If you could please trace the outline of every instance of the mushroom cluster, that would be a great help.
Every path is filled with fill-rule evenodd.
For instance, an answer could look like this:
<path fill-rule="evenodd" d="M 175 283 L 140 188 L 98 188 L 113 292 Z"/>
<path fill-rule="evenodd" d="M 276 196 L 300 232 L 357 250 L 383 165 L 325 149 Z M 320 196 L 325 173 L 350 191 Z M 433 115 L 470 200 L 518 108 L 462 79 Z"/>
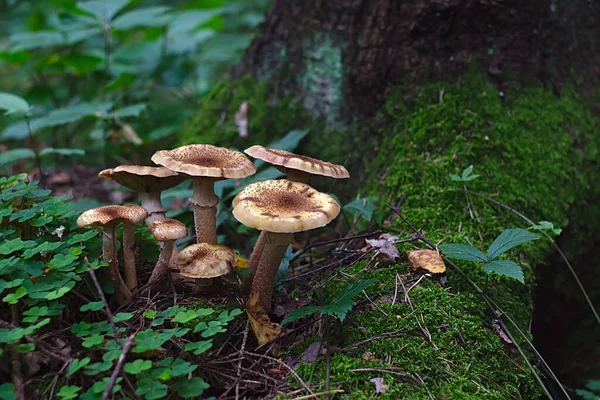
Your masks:
<path fill-rule="evenodd" d="M 120 303 L 128 301 L 139 287 L 136 273 L 133 231 L 135 225 L 145 220 L 149 230 L 160 245 L 160 256 L 147 283 L 151 285 L 159 282 L 170 272 L 178 271 L 176 276 L 195 279 L 199 286 L 201 282 L 233 272 L 238 257 L 231 249 L 217 244 L 216 221 L 216 206 L 219 200 L 214 191 L 215 182 L 222 179 L 241 179 L 256 173 L 255 165 L 242 153 L 213 145 L 195 144 L 156 152 L 150 159 L 159 166 L 124 165 L 101 171 L 99 176 L 116 182 L 139 193 L 141 205 L 115 205 L 101 207 L 84 212 L 77 221 L 79 226 L 104 226 L 103 257 L 107 263 L 115 286 L 115 298 Z M 243 292 L 247 299 L 251 297 L 266 311 L 270 310 L 275 277 L 288 245 L 294 242 L 294 233 L 311 230 L 327 225 L 340 213 L 340 207 L 334 198 L 307 185 L 312 175 L 336 178 L 349 178 L 348 171 L 342 166 L 281 150 L 252 145 L 245 153 L 272 165 L 286 174 L 286 179 L 270 180 L 253 183 L 241 190 L 233 200 L 233 216 L 244 225 L 261 231 L 249 260 L 251 275 L 243 284 Z M 188 230 L 181 222 L 166 217 L 166 210 L 160 199 L 161 192 L 181 183 L 187 179 L 192 181 L 194 189 L 189 205 L 193 212 L 196 243 L 178 252 L 174 241 L 188 236 Z M 124 223 L 123 240 L 124 280 L 121 274 L 117 257 L 116 230 L 120 222 Z"/>

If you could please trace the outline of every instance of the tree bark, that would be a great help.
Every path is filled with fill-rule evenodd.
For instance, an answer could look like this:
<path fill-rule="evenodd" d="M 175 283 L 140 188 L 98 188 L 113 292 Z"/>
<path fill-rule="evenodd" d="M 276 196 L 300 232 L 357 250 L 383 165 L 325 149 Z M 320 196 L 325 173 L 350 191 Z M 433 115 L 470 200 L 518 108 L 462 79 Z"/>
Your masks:
<path fill-rule="evenodd" d="M 501 87 L 506 77 L 536 77 L 545 82 L 551 81 L 558 89 L 568 77 L 584 77 L 588 83 L 597 81 L 600 73 L 600 53 L 597 49 L 600 32 L 600 4 L 585 0 L 568 1 L 554 0 L 337 0 L 275 0 L 259 33 L 249 48 L 236 74 L 252 73 L 256 77 L 273 79 L 284 92 L 297 92 L 302 98 L 306 107 L 316 115 L 325 115 L 330 119 L 347 118 L 357 112 L 363 115 L 372 115 L 381 104 L 389 85 L 412 84 L 455 77 L 466 69 L 473 57 Z"/>

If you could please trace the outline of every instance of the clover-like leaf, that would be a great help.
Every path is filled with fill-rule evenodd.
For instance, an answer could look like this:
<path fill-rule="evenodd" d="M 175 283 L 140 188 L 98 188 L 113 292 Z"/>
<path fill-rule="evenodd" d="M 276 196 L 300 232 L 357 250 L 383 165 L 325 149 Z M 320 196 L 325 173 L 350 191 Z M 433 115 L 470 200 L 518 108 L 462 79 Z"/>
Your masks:
<path fill-rule="evenodd" d="M 86 337 L 82 343 L 82 346 L 87 348 L 91 348 L 95 346 L 98 346 L 102 344 L 104 339 L 104 335 L 97 334 L 93 334 L 92 336 Z"/>
<path fill-rule="evenodd" d="M 152 361 L 148 360 L 143 360 L 139 359 L 132 362 L 129 362 L 125 364 L 123 368 L 125 372 L 132 375 L 136 375 L 141 373 L 152 368 Z"/>
<path fill-rule="evenodd" d="M 81 387 L 72 385 L 74 386 L 62 386 L 59 391 L 58 390 L 57 396 L 65 400 L 68 400 L 77 398 L 78 394 L 78 393 L 81 389 Z"/>
<path fill-rule="evenodd" d="M 102 301 L 97 301 L 95 302 L 90 302 L 81 306 L 79 310 L 83 312 L 88 311 L 98 311 L 102 309 L 103 309 L 104 305 Z"/>
<path fill-rule="evenodd" d="M 202 341 L 187 343 L 184 348 L 187 351 L 191 351 L 195 354 L 198 355 L 203 353 L 207 351 L 211 348 L 212 348 L 213 344 L 212 340 L 204 340 L 206 341 Z"/>
<path fill-rule="evenodd" d="M 182 359 L 176 359 L 172 364 L 170 368 L 170 372 L 173 377 L 189 374 L 196 370 L 198 366 Z"/>
<path fill-rule="evenodd" d="M 80 360 L 78 359 L 73 359 L 69 368 L 67 372 L 67 376 L 69 376 L 73 375 L 73 374 L 89 364 L 91 360 L 88 356 Z"/>
<path fill-rule="evenodd" d="M 193 377 L 190 379 L 180 378 L 174 386 L 176 393 L 183 398 L 198 398 L 202 395 L 204 391 L 211 386 L 201 378 L 197 377 Z"/>

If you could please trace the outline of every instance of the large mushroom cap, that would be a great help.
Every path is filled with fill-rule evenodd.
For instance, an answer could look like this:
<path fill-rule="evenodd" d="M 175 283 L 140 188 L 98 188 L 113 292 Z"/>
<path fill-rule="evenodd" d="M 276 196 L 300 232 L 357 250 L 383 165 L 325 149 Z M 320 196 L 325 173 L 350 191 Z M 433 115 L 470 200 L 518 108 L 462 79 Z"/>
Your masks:
<path fill-rule="evenodd" d="M 175 186 L 184 181 L 187 177 L 178 174 L 164 167 L 158 167 L 131 165 L 123 165 L 110 169 L 106 169 L 100 172 L 97 176 L 107 179 L 113 180 L 123 186 L 140 193 L 160 192 Z"/>
<path fill-rule="evenodd" d="M 198 176 L 218 178 L 244 178 L 257 172 L 252 162 L 245 156 L 239 152 L 216 146 L 203 144 L 194 144 L 180 147 L 172 150 L 164 150 L 158 151 L 152 156 L 151 160 L 157 164 L 162 165 L 171 170 L 191 176 Z"/>
<path fill-rule="evenodd" d="M 302 171 L 309 174 L 318 175 L 336 178 L 349 178 L 350 176 L 348 172 L 344 166 L 323 161 L 313 158 L 297 154 L 282 150 L 265 148 L 259 145 L 255 145 L 245 150 L 245 153 L 251 156 L 262 160 L 270 164 L 296 170 Z"/>
<path fill-rule="evenodd" d="M 180 275 L 191 278 L 212 278 L 224 275 L 232 271 L 234 265 L 236 265 L 237 257 L 233 251 L 227 247 L 219 245 L 203 243 L 188 246 L 176 255 L 174 265 L 179 271 Z"/>
<path fill-rule="evenodd" d="M 290 233 L 305 231 L 324 226 L 334 219 L 340 212 L 340 207 L 334 198 L 318 191 L 306 184 L 283 179 L 279 180 L 268 180 L 248 185 L 233 199 L 233 216 L 246 226 L 271 232 Z"/>
<path fill-rule="evenodd" d="M 188 233 L 186 226 L 184 224 L 177 220 L 169 218 L 161 218 L 149 224 L 148 228 L 153 235 L 158 241 L 162 241 L 175 240 L 182 238 L 187 237 Z"/>
<path fill-rule="evenodd" d="M 105 225 L 112 222 L 127 221 L 133 224 L 137 224 L 143 220 L 149 215 L 146 209 L 140 206 L 132 204 L 127 205 L 114 205 L 104 206 L 88 210 L 83 213 L 78 217 L 77 222 L 78 227 Z"/>

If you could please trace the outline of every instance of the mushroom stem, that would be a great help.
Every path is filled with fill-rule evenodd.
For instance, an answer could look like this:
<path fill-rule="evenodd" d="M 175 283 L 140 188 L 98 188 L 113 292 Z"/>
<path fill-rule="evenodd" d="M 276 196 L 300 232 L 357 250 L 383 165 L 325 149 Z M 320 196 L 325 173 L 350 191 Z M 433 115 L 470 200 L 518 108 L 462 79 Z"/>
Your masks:
<path fill-rule="evenodd" d="M 140 192 L 139 195 L 142 207 L 143 207 L 147 210 L 149 215 L 145 220 L 146 224 L 148 225 L 154 221 L 161 218 L 165 218 L 166 214 L 166 210 L 163 205 L 161 201 L 161 192 Z"/>
<path fill-rule="evenodd" d="M 105 225 L 103 235 L 103 259 L 107 262 L 112 279 L 114 283 L 115 295 L 118 303 L 121 304 L 130 299 L 132 295 L 131 292 L 123 280 L 119 271 L 118 265 L 116 235 L 116 223 L 112 223 Z"/>
<path fill-rule="evenodd" d="M 153 284 L 157 282 L 167 273 L 172 257 L 173 251 L 175 247 L 175 240 L 169 240 L 162 243 L 162 249 L 160 253 L 159 258 L 154 268 L 150 278 L 147 284 Z"/>
<path fill-rule="evenodd" d="M 219 199 L 214 193 L 214 179 L 206 178 L 197 178 L 193 180 L 194 184 L 194 195 L 189 199 L 189 203 L 193 210 L 196 235 L 197 239 L 197 243 L 217 244 L 216 223 L 216 207 Z"/>
<path fill-rule="evenodd" d="M 279 266 L 285 254 L 288 245 L 293 242 L 293 234 L 287 233 L 277 233 L 265 231 L 265 242 L 261 257 L 252 283 L 251 294 L 258 293 L 259 303 L 263 306 L 265 311 L 271 310 L 271 300 L 273 292 L 274 281 L 278 271 Z"/>
<path fill-rule="evenodd" d="M 246 295 L 248 295 L 255 275 L 263 252 L 266 239 L 266 231 L 260 231 L 259 236 L 251 254 L 250 258 L 248 262 L 248 268 L 252 274 L 247 278 L 242 286 L 242 292 Z"/>
<path fill-rule="evenodd" d="M 286 174 L 286 179 L 292 181 L 303 183 L 307 184 L 311 176 L 311 174 L 300 170 L 289 168 L 284 168 L 283 170 Z"/>
<path fill-rule="evenodd" d="M 125 266 L 124 268 L 126 285 L 131 291 L 137 287 L 137 281 L 135 257 L 135 252 L 134 248 L 135 244 L 134 229 L 135 231 L 134 225 L 126 221 L 125 220 L 123 231 L 123 254 Z"/>

